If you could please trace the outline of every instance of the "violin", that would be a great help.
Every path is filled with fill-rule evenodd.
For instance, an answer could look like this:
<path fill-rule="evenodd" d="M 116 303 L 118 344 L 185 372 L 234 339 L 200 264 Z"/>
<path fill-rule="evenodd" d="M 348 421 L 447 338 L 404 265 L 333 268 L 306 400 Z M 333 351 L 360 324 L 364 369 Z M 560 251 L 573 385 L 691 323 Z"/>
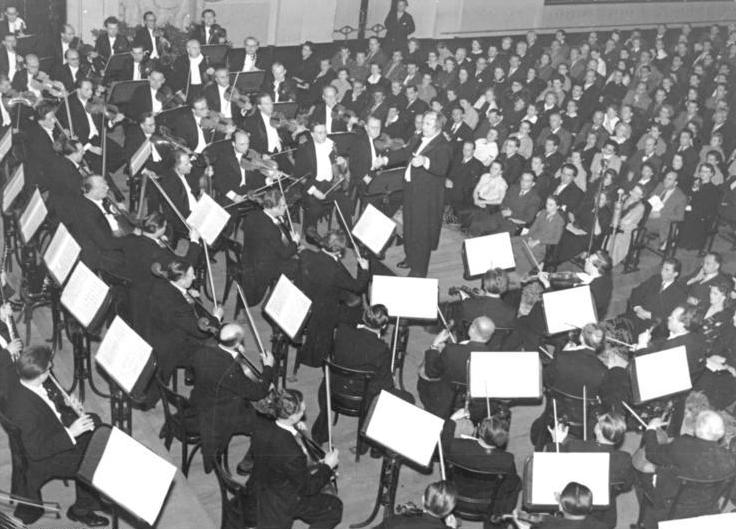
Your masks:
<path fill-rule="evenodd" d="M 324 449 L 315 441 L 311 437 L 308 432 L 306 425 L 300 421 L 294 426 L 307 452 L 308 460 L 307 466 L 310 472 L 315 471 L 320 461 L 325 457 L 326 453 Z M 321 491 L 330 494 L 337 495 L 337 471 L 333 469 L 329 484 L 326 490 Z"/>
<path fill-rule="evenodd" d="M 162 86 L 156 93 L 156 99 L 162 104 L 162 109 L 166 109 L 186 105 L 186 100 L 182 93 L 173 91 L 169 86 Z"/>
<path fill-rule="evenodd" d="M 382 133 L 379 137 L 374 140 L 374 144 L 377 152 L 385 153 L 399 150 L 405 147 L 405 142 L 400 138 L 391 138 L 387 133 Z"/>
<path fill-rule="evenodd" d="M 210 130 L 214 133 L 219 131 L 229 137 L 235 132 L 236 128 L 232 119 L 226 117 L 222 114 L 214 111 L 210 111 L 209 116 L 201 119 L 200 125 L 202 129 Z"/>
<path fill-rule="evenodd" d="M 483 290 L 477 287 L 472 287 L 465 285 L 458 286 L 453 286 L 448 289 L 448 295 L 453 296 L 460 296 L 460 292 L 467 294 L 471 298 L 477 298 L 484 297 L 484 293 Z"/>
<path fill-rule="evenodd" d="M 252 102 L 248 96 L 244 94 L 240 94 L 236 87 L 232 86 L 228 86 L 224 94 L 225 99 L 243 111 L 248 112 L 253 108 Z"/>
<path fill-rule="evenodd" d="M 85 103 L 85 110 L 92 115 L 103 115 L 105 119 L 113 123 L 117 123 L 126 120 L 133 122 L 134 121 L 124 115 L 117 106 L 105 103 L 104 97 L 100 95 L 101 96 L 94 96 Z"/>
<path fill-rule="evenodd" d="M 578 276 L 576 272 L 570 271 L 561 271 L 559 272 L 550 272 L 547 274 L 551 287 L 558 289 L 569 288 L 582 284 L 583 280 Z M 535 274 L 531 275 L 527 274 L 520 279 L 521 284 L 529 283 L 539 279 L 539 274 Z"/>

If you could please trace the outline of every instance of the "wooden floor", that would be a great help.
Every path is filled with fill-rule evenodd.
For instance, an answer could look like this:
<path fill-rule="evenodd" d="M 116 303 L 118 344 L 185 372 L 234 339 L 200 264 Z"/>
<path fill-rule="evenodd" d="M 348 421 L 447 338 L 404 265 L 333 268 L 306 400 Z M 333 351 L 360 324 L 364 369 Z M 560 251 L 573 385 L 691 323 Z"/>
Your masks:
<path fill-rule="evenodd" d="M 157 526 L 166 529 L 206 529 L 220 527 L 220 494 L 214 474 L 204 475 L 201 457 L 196 456 L 187 480 L 179 472 Z M 356 419 L 340 418 L 334 431 L 336 447 L 340 450 L 339 488 L 344 507 L 342 529 L 365 518 L 371 510 L 375 496 L 381 462 L 364 456 L 358 464 L 348 449 L 355 445 Z M 464 283 L 460 250 L 463 235 L 450 228 L 444 228 L 440 247 L 432 256 L 429 276 L 439 278 L 441 298 L 446 299 L 448 287 Z M 154 451 L 180 466 L 180 445 L 176 441 L 168 453 L 157 435 L 163 422 L 163 412 L 160 405 L 153 410 L 145 412 L 133 411 L 134 437 Z M 519 469 L 532 450 L 528 437 L 529 425 L 539 414 L 541 406 L 515 406 L 513 410 L 511 438 L 508 449 L 514 454 Z M 658 270 L 659 258 L 645 251 L 640 272 L 624 275 L 616 270 L 614 296 L 609 315 L 622 312 L 631 288 Z M 418 501 L 425 486 L 440 477 L 437 469 L 423 473 L 405 466 L 401 472 L 397 502 Z M 405 379 L 407 389 L 415 394 L 417 367 L 432 338 L 424 328 L 416 326 L 411 328 Z M 321 378 L 320 370 L 303 367 L 290 385 L 304 391 L 307 398 L 307 419 L 311 422 L 317 415 L 316 390 Z M 31 343 L 44 343 L 51 335 L 49 311 L 41 308 L 33 318 Z M 64 510 L 73 502 L 73 486 L 65 487 L 61 482 L 53 481 L 44 488 L 44 498 L 61 502 Z M 66 385 L 71 381 L 71 346 L 65 341 L 55 360 L 55 369 Z M 619 527 L 624 528 L 635 519 L 638 511 L 631 492 L 619 500 Z M 9 451 L 3 448 L 0 452 L 0 488 L 9 489 L 11 469 Z M 88 393 L 86 407 L 109 421 L 109 405 L 105 400 Z M 56 520 L 49 516 L 41 519 L 34 527 L 56 528 L 76 526 L 66 519 Z M 400 246 L 388 249 L 384 264 L 400 273 L 394 266 L 404 257 Z M 678 256 L 684 261 L 683 271 L 687 273 L 695 269 L 698 260 L 694 252 L 679 251 Z M 217 291 L 222 292 L 224 281 L 223 258 L 213 266 Z M 237 462 L 247 447 L 247 438 L 234 441 L 231 460 Z M 259 312 L 254 310 L 255 321 L 265 342 L 271 330 Z M 638 437 L 630 434 L 624 447 L 633 451 L 638 445 Z M 226 318 L 233 314 L 234 300 L 232 294 L 226 302 Z M 107 388 L 103 375 L 96 368 L 94 378 L 101 387 Z M 722 251 L 730 250 L 730 245 L 719 237 L 715 248 Z M 351 254 L 345 259 L 349 270 L 355 272 L 354 260 Z M 478 523 L 463 522 L 466 527 L 481 527 Z M 0 434 L 0 444 L 6 446 L 5 434 Z M 11 274 L 13 283 L 17 285 L 18 275 Z M 725 268 L 730 272 L 735 272 L 732 264 Z M 733 263 L 733 253 L 727 260 Z"/>

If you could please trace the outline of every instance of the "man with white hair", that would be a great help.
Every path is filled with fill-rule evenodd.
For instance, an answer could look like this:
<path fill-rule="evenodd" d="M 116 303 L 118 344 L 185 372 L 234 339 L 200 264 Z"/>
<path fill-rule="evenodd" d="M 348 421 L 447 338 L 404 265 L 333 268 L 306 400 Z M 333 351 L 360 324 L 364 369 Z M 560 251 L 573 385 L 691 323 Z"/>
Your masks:
<path fill-rule="evenodd" d="M 667 424 L 660 417 L 651 420 L 644 435 L 646 459 L 657 466 L 656 474 L 657 478 L 653 489 L 654 497 L 654 508 L 647 510 L 644 522 L 645 527 L 656 526 L 657 521 L 667 519 L 673 502 L 677 500 L 672 518 L 686 518 L 708 514 L 712 514 L 713 485 L 696 484 L 686 488 L 678 495 L 680 477 L 693 480 L 714 481 L 725 479 L 736 475 L 736 456 L 719 443 L 725 433 L 725 425 L 722 417 L 716 411 L 706 410 L 699 413 L 696 418 L 694 435 L 686 434 L 677 436 L 669 443 L 660 444 L 657 438 L 657 430 Z M 650 488 L 648 483 L 643 487 Z"/>
<path fill-rule="evenodd" d="M 210 67 L 207 57 L 201 53 L 201 49 L 199 41 L 192 39 L 186 42 L 186 53 L 179 56 L 176 60 L 172 69 L 172 77 L 171 81 L 172 87 L 178 95 L 190 103 L 204 92 L 204 87 L 208 80 L 208 78 L 214 74 L 214 69 Z"/>

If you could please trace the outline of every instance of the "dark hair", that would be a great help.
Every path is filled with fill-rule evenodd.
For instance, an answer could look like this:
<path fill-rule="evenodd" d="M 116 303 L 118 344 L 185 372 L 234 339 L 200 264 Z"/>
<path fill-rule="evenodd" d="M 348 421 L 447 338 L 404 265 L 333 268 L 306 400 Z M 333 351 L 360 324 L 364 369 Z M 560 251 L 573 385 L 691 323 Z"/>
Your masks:
<path fill-rule="evenodd" d="M 593 504 L 593 496 L 591 490 L 586 486 L 577 482 L 570 482 L 564 488 L 560 494 L 559 502 L 562 510 L 566 513 L 576 516 L 583 516 L 587 515 L 591 512 Z"/>
<path fill-rule="evenodd" d="M 110 16 L 105 19 L 103 25 L 106 26 L 109 24 L 119 24 L 119 20 L 115 17 L 114 16 Z"/>
<path fill-rule="evenodd" d="M 619 414 L 610 412 L 600 415 L 598 418 L 598 423 L 603 437 L 617 446 L 623 442 L 627 427 L 625 418 Z"/>
<path fill-rule="evenodd" d="M 153 112 L 142 112 L 138 117 L 137 122 L 140 124 L 144 123 L 148 118 L 154 117 L 154 116 Z"/>
<path fill-rule="evenodd" d="M 559 147 L 560 143 L 560 139 L 558 135 L 556 134 L 551 134 L 546 138 L 545 142 L 550 141 L 554 144 L 555 147 Z"/>
<path fill-rule="evenodd" d="M 663 267 L 668 264 L 673 266 L 673 267 L 675 271 L 678 275 L 681 273 L 681 266 L 682 268 L 681 262 L 677 259 L 673 257 L 669 258 L 667 258 L 662 261 L 662 267 Z"/>
<path fill-rule="evenodd" d="M 612 261 L 610 256 L 608 252 L 604 250 L 599 250 L 591 255 L 591 264 L 597 269 L 599 273 L 604 274 L 612 270 Z"/>
<path fill-rule="evenodd" d="M 493 294 L 502 295 L 508 291 L 509 281 L 508 275 L 502 268 L 493 268 L 486 272 L 483 277 L 482 282 L 484 290 Z"/>
<path fill-rule="evenodd" d="M 165 268 L 159 266 L 158 273 L 154 272 L 157 275 L 162 278 L 173 282 L 178 280 L 185 276 L 187 272 L 193 266 L 182 259 L 172 259 Z M 154 263 L 155 265 L 159 263 Z"/>
<path fill-rule="evenodd" d="M 262 100 L 266 97 L 272 99 L 270 93 L 263 91 L 265 92 L 260 92 L 256 97 L 256 105 L 261 104 Z"/>
<path fill-rule="evenodd" d="M 35 109 L 35 113 L 38 121 L 39 120 L 45 119 L 46 114 L 53 111 L 55 112 L 59 106 L 55 104 L 46 100 L 41 100 L 37 107 Z"/>
<path fill-rule="evenodd" d="M 388 324 L 389 320 L 388 309 L 382 304 L 375 304 L 364 309 L 362 321 L 370 328 L 383 331 Z"/>
<path fill-rule="evenodd" d="M 560 172 L 567 170 L 568 170 L 572 171 L 573 177 L 576 177 L 578 173 L 578 169 L 572 164 L 568 163 L 564 163 L 560 168 Z"/>
<path fill-rule="evenodd" d="M 166 220 L 162 213 L 158 211 L 154 211 L 142 219 L 141 225 L 140 226 L 143 232 L 151 234 L 157 231 L 166 226 Z"/>
<path fill-rule="evenodd" d="M 504 450 L 508 442 L 509 436 L 508 423 L 497 417 L 493 416 L 484 418 L 479 425 L 477 434 L 480 439 L 487 444 Z"/>
<path fill-rule="evenodd" d="M 704 255 L 706 256 L 704 257 L 712 256 L 719 266 L 721 266 L 723 262 L 723 258 L 722 255 L 718 252 L 714 251 L 710 251 Z"/>
<path fill-rule="evenodd" d="M 455 485 L 448 481 L 439 481 L 429 484 L 425 490 L 423 497 L 423 502 L 425 510 L 433 517 L 442 519 L 449 515 L 454 509 L 456 504 L 457 490 Z"/>
<path fill-rule="evenodd" d="M 679 318 L 679 320 L 683 325 L 686 330 L 691 331 L 696 330 L 702 321 L 697 307 L 688 303 L 677 305 L 673 311 L 682 308 L 682 312 Z"/>
<path fill-rule="evenodd" d="M 201 13 L 201 18 L 205 18 L 203 17 L 208 13 L 210 13 L 214 16 L 216 16 L 215 10 L 207 8 L 209 9 L 204 9 Z"/>
<path fill-rule="evenodd" d="M 148 15 L 154 15 L 155 17 L 155 13 L 152 11 L 146 11 L 143 15 L 143 20 L 145 20 Z"/>
<path fill-rule="evenodd" d="M 347 238 L 345 233 L 341 230 L 330 230 L 322 239 L 322 247 L 326 250 L 334 253 L 338 252 L 343 253 L 347 245 Z"/>
<path fill-rule="evenodd" d="M 276 207 L 279 203 L 282 197 L 283 196 L 278 188 L 270 188 L 265 190 L 262 197 L 263 207 L 266 209 L 270 209 Z"/>
<path fill-rule="evenodd" d="M 23 380 L 32 380 L 38 377 L 46 371 L 50 367 L 53 354 L 49 346 L 32 345 L 25 348 L 20 354 L 15 363 L 16 370 L 19 376 Z"/>
<path fill-rule="evenodd" d="M 275 419 L 285 419 L 296 413 L 301 407 L 304 400 L 302 392 L 294 389 L 278 389 L 274 388 L 268 393 L 269 394 L 254 405 L 258 412 L 262 413 Z"/>

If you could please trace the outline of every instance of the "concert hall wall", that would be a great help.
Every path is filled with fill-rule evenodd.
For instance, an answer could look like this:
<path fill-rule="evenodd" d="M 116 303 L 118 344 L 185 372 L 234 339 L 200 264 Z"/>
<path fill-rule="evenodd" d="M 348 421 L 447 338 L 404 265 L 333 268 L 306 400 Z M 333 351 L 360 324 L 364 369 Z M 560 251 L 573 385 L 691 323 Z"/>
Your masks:
<path fill-rule="evenodd" d="M 583 30 L 594 27 L 627 28 L 653 25 L 659 22 L 705 24 L 716 21 L 722 23 L 736 19 L 736 3 L 713 0 L 683 2 L 682 0 L 665 2 L 588 3 L 572 5 L 546 5 L 545 0 L 410 0 L 409 9 L 415 19 L 417 30 L 415 35 L 420 38 L 448 39 L 478 35 L 518 34 L 533 28 L 542 32 L 561 28 Z M 263 45 L 289 46 L 308 40 L 324 42 L 342 38 L 332 30 L 347 25 L 357 28 L 360 0 L 76 0 L 67 0 L 67 17 L 86 41 L 91 41 L 91 30 L 100 28 L 105 17 L 113 15 L 129 19 L 128 23 L 137 24 L 143 11 L 155 5 L 160 8 L 159 20 L 168 15 L 182 24 L 198 20 L 201 9 L 211 7 L 217 12 L 219 22 L 227 28 L 229 36 L 236 46 L 241 46 L 244 36 L 255 34 Z M 368 27 L 382 23 L 392 0 L 369 0 Z"/>

